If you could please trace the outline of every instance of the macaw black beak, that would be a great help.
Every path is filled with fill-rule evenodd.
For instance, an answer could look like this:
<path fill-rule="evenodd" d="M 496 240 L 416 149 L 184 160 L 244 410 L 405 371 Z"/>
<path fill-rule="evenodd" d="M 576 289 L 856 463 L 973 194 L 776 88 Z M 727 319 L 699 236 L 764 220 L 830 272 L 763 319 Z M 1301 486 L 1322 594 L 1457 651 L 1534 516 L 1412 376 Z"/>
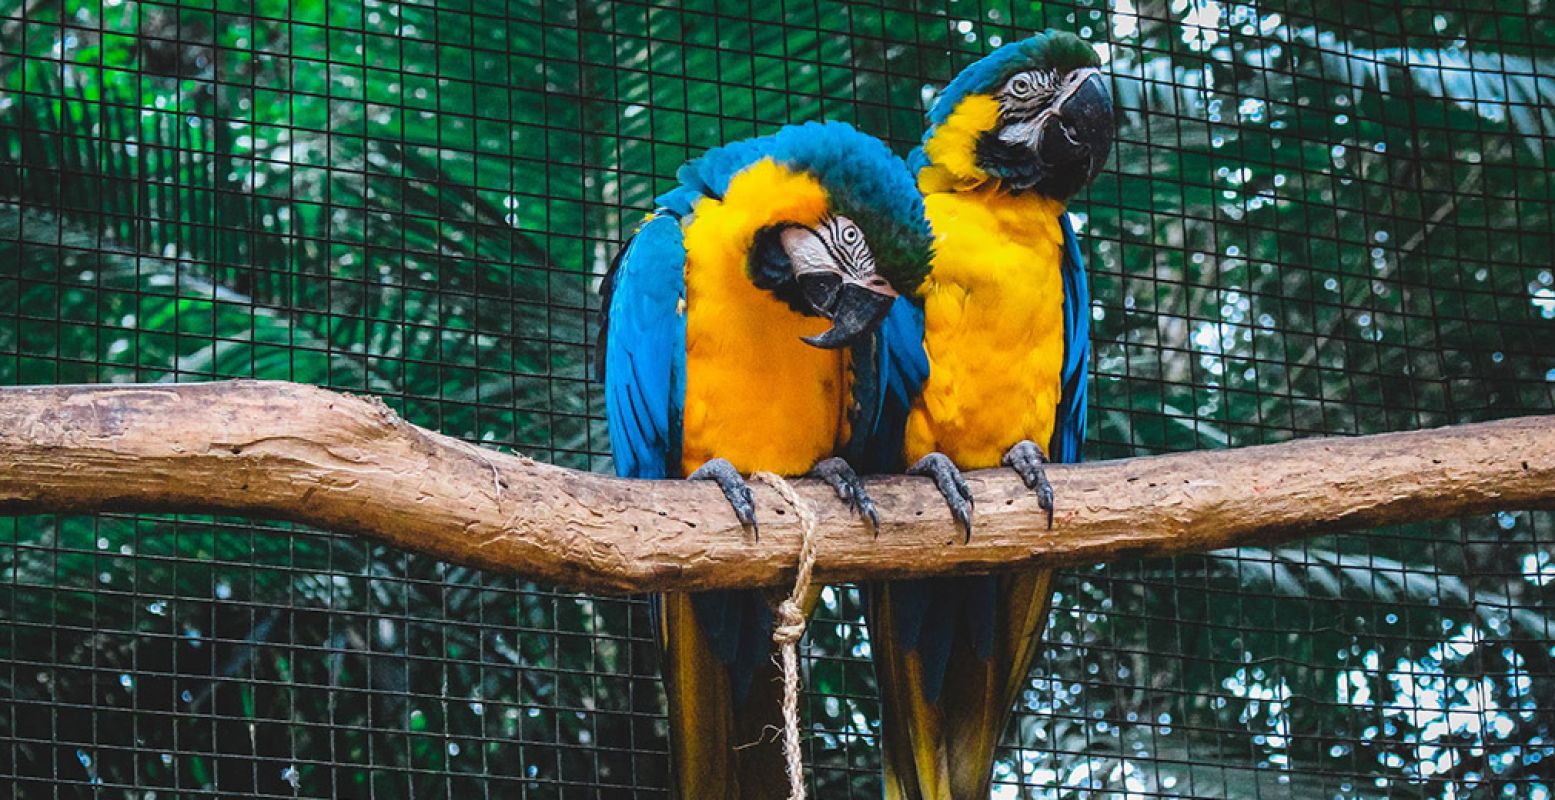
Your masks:
<path fill-rule="evenodd" d="M 849 345 L 861 337 L 873 331 L 884 319 L 898 294 L 884 279 L 874 275 L 860 279 L 833 273 L 808 273 L 797 276 L 801 287 L 816 310 L 832 321 L 832 327 L 821 334 L 802 338 L 807 344 L 824 349 L 838 349 Z"/>
<path fill-rule="evenodd" d="M 1110 93 L 1100 73 L 1093 69 L 1076 71 L 1048 113 L 1044 115 L 1034 145 L 1043 162 L 1054 165 L 1087 160 L 1086 182 L 1096 177 L 1105 162 L 1114 134 L 1114 117 Z"/>

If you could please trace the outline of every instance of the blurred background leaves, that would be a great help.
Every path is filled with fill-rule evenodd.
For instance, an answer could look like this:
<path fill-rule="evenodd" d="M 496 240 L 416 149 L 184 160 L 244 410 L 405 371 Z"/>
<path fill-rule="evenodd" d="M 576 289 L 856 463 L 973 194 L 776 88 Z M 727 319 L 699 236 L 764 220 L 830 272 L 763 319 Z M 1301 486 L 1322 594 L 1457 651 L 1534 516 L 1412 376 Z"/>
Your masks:
<path fill-rule="evenodd" d="M 848 119 L 907 152 L 936 89 L 987 49 L 1045 26 L 1080 31 L 1104 54 L 1123 122 L 1112 167 L 1075 206 L 1092 270 L 1096 348 L 1092 456 L 1099 458 L 1410 428 L 1549 411 L 1555 406 L 1555 207 L 1549 165 L 1555 138 L 1555 30 L 1541 1 L 1453 9 L 1171 0 L 1093 4 L 955 1 L 916 10 L 861 3 L 469 3 L 0 0 L 0 384 L 274 378 L 376 395 L 422 426 L 571 467 L 609 469 L 598 391 L 588 381 L 596 277 L 679 164 L 706 147 L 810 118 Z M 90 794 L 572 797 L 662 794 L 665 742 L 647 614 L 635 600 L 579 596 L 287 525 L 191 516 L 108 515 L 0 519 L 0 768 L 26 797 Z M 998 767 L 997 797 L 1548 797 L 1555 702 L 1551 645 L 1555 544 L 1551 515 L 1510 510 L 1494 517 L 1329 537 L 1288 547 L 1103 566 L 1063 576 L 1048 642 Z M 856 589 L 831 588 L 809 639 L 809 759 L 818 796 L 878 796 L 874 691 Z"/>

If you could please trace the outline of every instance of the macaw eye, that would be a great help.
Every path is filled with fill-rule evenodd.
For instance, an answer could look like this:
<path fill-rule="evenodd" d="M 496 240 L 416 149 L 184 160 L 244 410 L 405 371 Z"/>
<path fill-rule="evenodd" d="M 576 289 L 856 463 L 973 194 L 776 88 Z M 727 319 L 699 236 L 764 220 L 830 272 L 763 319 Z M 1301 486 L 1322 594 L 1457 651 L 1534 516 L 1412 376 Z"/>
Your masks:
<path fill-rule="evenodd" d="M 861 234 L 857 228 L 853 226 L 844 226 L 840 233 L 841 241 L 846 244 L 855 244 L 860 240 Z"/>
<path fill-rule="evenodd" d="M 1024 96 L 1031 93 L 1032 87 L 1032 83 L 1027 77 L 1017 76 L 1010 82 L 1009 89 L 1012 94 L 1018 96 Z"/>

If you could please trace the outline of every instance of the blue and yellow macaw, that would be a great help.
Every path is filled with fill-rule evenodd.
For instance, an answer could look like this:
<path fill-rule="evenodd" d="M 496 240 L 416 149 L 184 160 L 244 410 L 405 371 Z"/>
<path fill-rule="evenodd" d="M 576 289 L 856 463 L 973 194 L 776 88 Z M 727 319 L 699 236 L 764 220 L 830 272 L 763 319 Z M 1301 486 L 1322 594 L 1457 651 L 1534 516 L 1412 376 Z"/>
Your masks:
<path fill-rule="evenodd" d="M 1075 236 L 1064 205 L 1099 173 L 1114 135 L 1111 99 L 1092 48 L 1072 34 L 1049 32 L 1001 47 L 960 73 L 932 107 L 922 147 L 910 158 L 936 238 L 932 271 L 920 290 L 929 373 L 908 408 L 903 459 L 910 473 L 932 477 L 968 537 L 971 533 L 972 496 L 958 471 L 1008 465 L 1018 472 L 1052 520 L 1053 497 L 1042 463 L 1079 461 L 1086 425 L 1089 293 Z M 989 797 L 995 751 L 1027 676 L 1048 612 L 1050 571 L 1029 571 L 1005 575 L 897 582 L 867 586 L 872 653 L 882 698 L 882 741 L 886 798 L 984 800 Z"/>
<path fill-rule="evenodd" d="M 715 149 L 681 168 L 678 187 L 657 198 L 658 209 L 641 225 L 614 262 L 603 287 L 606 318 L 600 349 L 610 438 L 618 475 L 642 478 L 704 478 L 718 482 L 743 524 L 755 532 L 754 508 L 740 472 L 765 470 L 788 476 L 819 474 L 874 524 L 874 508 L 844 454 L 867 457 L 880 440 L 877 431 L 888 396 L 902 403 L 906 386 L 924 372 L 921 353 L 892 352 L 880 341 L 885 330 L 909 342 L 917 335 L 916 309 L 898 297 L 918 286 L 928 269 L 932 239 L 910 171 L 883 144 L 842 123 L 809 123 Z M 654 603 L 667 691 L 674 782 L 682 798 L 782 797 L 788 791 L 781 749 L 768 727 L 779 725 L 779 689 L 771 656 L 772 613 L 765 593 L 749 590 L 661 595 Z"/>

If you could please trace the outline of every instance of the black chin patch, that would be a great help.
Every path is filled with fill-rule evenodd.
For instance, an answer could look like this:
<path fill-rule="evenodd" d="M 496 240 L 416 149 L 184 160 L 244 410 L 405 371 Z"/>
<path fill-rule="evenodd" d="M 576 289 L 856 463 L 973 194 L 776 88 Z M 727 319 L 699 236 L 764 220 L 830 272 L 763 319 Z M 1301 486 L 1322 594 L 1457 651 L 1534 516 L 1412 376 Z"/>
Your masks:
<path fill-rule="evenodd" d="M 1083 189 L 1090 179 L 1090 160 L 1086 158 L 1071 158 L 1055 164 L 1050 163 L 1023 143 L 1013 145 L 998 139 L 998 128 L 980 137 L 976 149 L 977 163 L 987 173 L 999 179 L 1004 187 L 1013 192 L 1034 192 L 1046 197 L 1066 201 Z M 1047 138 L 1060 138 L 1061 134 L 1054 129 Z"/>
<path fill-rule="evenodd" d="M 997 128 L 980 137 L 976 146 L 976 163 L 986 172 L 999 179 L 1004 186 L 1015 191 L 1025 191 L 1033 189 L 1041 182 L 1045 175 L 1042 163 L 1030 149 L 1023 144 L 1010 144 L 999 139 Z"/>
<path fill-rule="evenodd" d="M 803 290 L 794 278 L 792 262 L 780 241 L 783 231 L 796 225 L 776 225 L 760 229 L 754 237 L 747 259 L 747 272 L 754 286 L 769 292 L 796 312 L 809 316 L 815 314 Z"/>

